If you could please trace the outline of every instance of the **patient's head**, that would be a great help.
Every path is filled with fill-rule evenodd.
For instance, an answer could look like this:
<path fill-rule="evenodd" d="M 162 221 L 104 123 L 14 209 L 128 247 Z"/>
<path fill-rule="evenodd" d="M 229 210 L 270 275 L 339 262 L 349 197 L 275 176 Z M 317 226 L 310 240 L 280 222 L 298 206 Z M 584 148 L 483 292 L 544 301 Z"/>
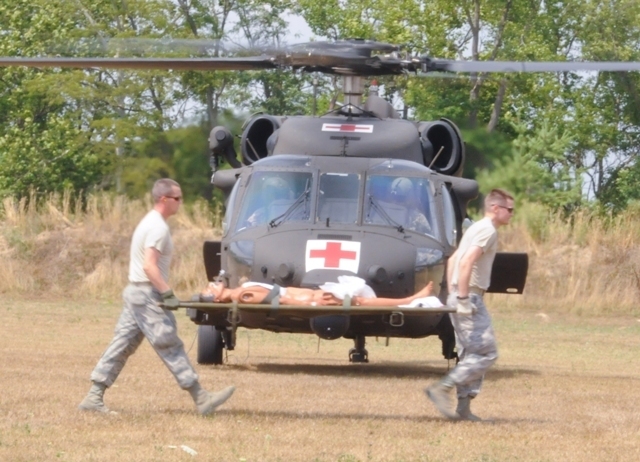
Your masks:
<path fill-rule="evenodd" d="M 214 302 L 221 299 L 222 292 L 226 288 L 222 282 L 214 281 L 208 283 L 207 287 L 201 291 L 199 295 L 200 301 L 209 302 Z"/>

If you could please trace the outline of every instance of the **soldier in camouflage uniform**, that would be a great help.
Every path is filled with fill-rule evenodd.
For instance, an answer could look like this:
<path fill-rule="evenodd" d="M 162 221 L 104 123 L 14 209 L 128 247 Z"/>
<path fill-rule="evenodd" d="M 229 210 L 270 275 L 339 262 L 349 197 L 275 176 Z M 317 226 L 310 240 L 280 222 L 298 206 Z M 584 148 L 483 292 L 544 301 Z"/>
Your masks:
<path fill-rule="evenodd" d="M 145 337 L 174 376 L 180 387 L 190 392 L 199 412 L 204 415 L 211 413 L 231 396 L 234 390 L 233 386 L 216 393 L 209 393 L 200 386 L 197 374 L 190 363 L 182 342 L 178 337 L 175 317 L 169 309 L 177 309 L 179 302 L 168 284 L 169 269 L 173 248 L 170 232 L 166 220 L 178 211 L 182 198 L 181 188 L 178 183 L 170 179 L 160 179 L 153 185 L 152 194 L 155 202 L 154 207 L 137 226 L 132 239 L 130 254 L 129 283 L 123 293 L 124 306 L 116 327 L 114 337 L 91 374 L 92 385 L 88 394 L 78 407 L 82 410 L 110 413 L 109 409 L 103 404 L 104 391 L 113 384 L 130 356 L 134 353 Z M 164 307 L 159 307 L 159 302 L 164 302 Z"/>
<path fill-rule="evenodd" d="M 464 234 L 458 248 L 449 259 L 447 270 L 449 289 L 448 305 L 456 308 L 456 313 L 451 313 L 450 316 L 455 332 L 459 362 L 451 372 L 438 382 L 429 386 L 426 390 L 427 395 L 444 416 L 453 420 L 465 420 L 476 421 L 481 419 L 471 413 L 469 402 L 479 394 L 485 373 L 495 362 L 498 356 L 496 342 L 490 316 L 483 300 L 483 295 L 490 284 L 491 271 L 497 248 L 497 228 L 508 224 L 514 211 L 514 199 L 508 192 L 500 189 L 493 189 L 485 199 L 485 215 L 483 219 L 473 224 Z M 454 411 L 450 395 L 455 386 L 459 403 Z"/>

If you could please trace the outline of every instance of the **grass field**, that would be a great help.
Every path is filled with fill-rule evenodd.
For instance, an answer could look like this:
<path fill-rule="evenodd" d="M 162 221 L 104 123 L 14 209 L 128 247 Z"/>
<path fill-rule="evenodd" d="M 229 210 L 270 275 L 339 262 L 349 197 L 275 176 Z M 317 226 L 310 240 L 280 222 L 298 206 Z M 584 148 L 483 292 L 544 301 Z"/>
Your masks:
<path fill-rule="evenodd" d="M 191 460 L 226 461 L 624 461 L 640 460 L 640 360 L 640 320 L 633 317 L 580 317 L 513 310 L 492 304 L 501 357 L 487 376 L 483 393 L 474 402 L 474 411 L 486 420 L 480 423 L 445 422 L 423 395 L 422 388 L 445 373 L 449 364 L 440 357 L 438 339 L 402 340 L 367 339 L 371 364 L 352 365 L 347 362 L 348 340 L 319 341 L 315 336 L 275 334 L 259 331 L 239 330 L 237 347 L 224 366 L 196 366 L 204 386 L 211 390 L 235 383 L 238 391 L 213 417 L 198 417 L 188 394 L 183 392 L 146 342 L 128 363 L 115 385 L 106 393 L 106 403 L 119 414 L 110 416 L 79 412 L 76 407 L 88 389 L 91 370 L 110 339 L 120 309 L 119 302 L 77 302 L 7 299 L 0 310 L 3 325 L 0 343 L 0 461 L 162 461 Z M 194 363 L 196 328 L 181 311 L 177 313 L 182 338 Z"/>

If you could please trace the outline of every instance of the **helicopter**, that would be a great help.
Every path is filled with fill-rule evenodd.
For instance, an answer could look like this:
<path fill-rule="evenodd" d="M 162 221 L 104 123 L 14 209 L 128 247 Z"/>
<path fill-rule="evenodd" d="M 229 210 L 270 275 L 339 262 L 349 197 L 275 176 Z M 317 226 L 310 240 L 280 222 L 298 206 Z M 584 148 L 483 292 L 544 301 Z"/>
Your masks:
<path fill-rule="evenodd" d="M 211 58 L 0 58 L 0 66 L 189 70 L 250 70 L 283 69 L 339 75 L 343 80 L 344 104 L 322 116 L 255 114 L 241 128 L 238 156 L 234 134 L 224 126 L 213 127 L 209 135 L 211 183 L 223 192 L 225 205 L 221 239 L 203 243 L 203 256 L 207 281 L 220 281 L 232 289 L 247 281 L 291 287 L 315 288 L 344 276 L 358 276 L 380 297 L 399 298 L 413 294 L 430 282 L 443 305 L 447 295 L 446 265 L 464 230 L 469 202 L 479 195 L 478 182 L 462 177 L 466 148 L 459 129 L 451 120 L 413 121 L 401 118 L 393 106 L 381 96 L 373 81 L 365 98 L 365 80 L 381 76 L 441 72 L 547 72 L 595 70 L 612 71 L 640 70 L 640 63 L 608 62 L 489 62 L 444 60 L 421 56 L 402 56 L 395 45 L 365 40 L 346 40 L 333 42 L 311 42 L 247 57 Z M 283 333 L 308 333 L 329 340 L 345 337 L 354 340 L 348 355 L 350 363 L 369 362 L 366 337 L 399 338 L 439 337 L 444 359 L 456 359 L 454 332 L 445 307 L 439 310 L 401 310 L 397 307 L 376 311 L 348 307 L 280 307 L 274 304 L 258 306 L 212 303 L 196 295 L 192 301 L 180 303 L 198 329 L 197 361 L 202 364 L 223 364 L 225 350 L 235 349 L 237 327 Z M 522 294 L 526 283 L 528 256 L 524 253 L 499 252 L 494 262 L 490 293 Z M 231 168 L 219 168 L 225 161 Z"/>

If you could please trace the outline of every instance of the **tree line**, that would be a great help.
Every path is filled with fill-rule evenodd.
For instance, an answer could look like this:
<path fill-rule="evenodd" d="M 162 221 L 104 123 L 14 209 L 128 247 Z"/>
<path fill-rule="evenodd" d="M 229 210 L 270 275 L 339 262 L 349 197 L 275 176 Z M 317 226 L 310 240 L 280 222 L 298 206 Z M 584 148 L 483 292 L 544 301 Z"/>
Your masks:
<path fill-rule="evenodd" d="M 591 60 L 596 61 L 631 61 L 640 59 L 640 4 L 634 0 L 567 0 L 560 2 L 532 0 L 297 0 L 0 0 L 0 56 L 92 56 L 98 53 L 117 56 L 142 50 L 146 53 L 195 53 L 191 39 L 208 40 L 207 56 L 224 56 L 232 45 L 249 49 L 295 43 L 285 19 L 294 15 L 305 21 L 317 39 L 365 38 L 402 45 L 405 51 L 452 59 L 531 61 Z M 295 114 L 323 113 L 341 96 L 336 78 L 280 71 L 196 72 L 32 69 L 0 68 L 0 195 L 17 197 L 68 190 L 85 193 L 101 189 L 134 195 L 144 194 L 157 177 L 170 176 L 183 183 L 186 197 L 211 196 L 208 171 L 207 134 L 211 127 L 222 124 L 238 129 L 247 113 Z M 553 209 L 569 211 L 585 206 L 620 212 L 640 198 L 638 150 L 640 134 L 640 81 L 637 73 L 567 72 L 555 73 L 419 77 L 405 76 L 378 79 L 385 96 L 406 114 L 418 120 L 451 119 L 461 127 L 467 144 L 466 176 L 476 177 L 484 188 L 503 186 L 515 192 L 518 199 L 543 203 Z M 159 51 L 148 43 L 167 44 Z"/>

